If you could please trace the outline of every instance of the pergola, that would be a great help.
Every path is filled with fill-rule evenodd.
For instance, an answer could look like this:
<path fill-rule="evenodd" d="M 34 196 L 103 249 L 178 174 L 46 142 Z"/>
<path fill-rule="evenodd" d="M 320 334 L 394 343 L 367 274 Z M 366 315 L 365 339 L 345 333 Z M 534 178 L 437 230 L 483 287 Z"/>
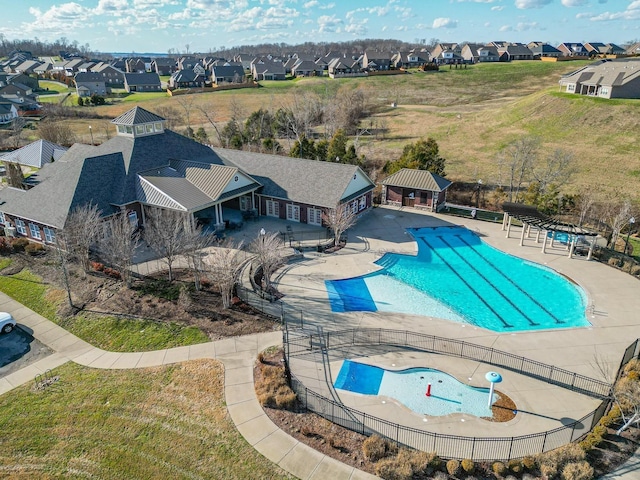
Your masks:
<path fill-rule="evenodd" d="M 552 247 L 557 233 L 562 233 L 567 234 L 570 244 L 568 241 L 569 258 L 573 258 L 576 242 L 579 236 L 586 237 L 593 237 L 589 243 L 589 248 L 587 260 L 591 259 L 595 242 L 595 238 L 598 233 L 580 226 L 559 221 L 542 213 L 532 206 L 518 203 L 503 203 L 503 210 L 505 212 L 502 229 L 507 231 L 506 236 L 509 237 L 512 218 L 522 222 L 522 230 L 520 246 L 524 245 L 525 234 L 529 237 L 531 225 L 537 229 L 536 243 L 540 242 L 540 233 L 545 231 L 542 247 L 542 253 L 546 253 L 547 240 L 547 236 L 546 232 L 552 232 L 551 245 Z"/>

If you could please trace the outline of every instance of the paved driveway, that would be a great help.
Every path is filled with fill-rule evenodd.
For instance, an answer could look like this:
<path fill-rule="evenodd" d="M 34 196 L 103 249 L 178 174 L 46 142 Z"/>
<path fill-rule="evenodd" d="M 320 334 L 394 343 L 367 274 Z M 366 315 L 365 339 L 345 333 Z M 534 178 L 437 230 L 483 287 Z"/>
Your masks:
<path fill-rule="evenodd" d="M 0 377 L 7 375 L 41 359 L 53 353 L 53 351 L 37 340 L 29 333 L 27 328 L 22 328 L 18 327 L 8 334 L 0 334 Z"/>

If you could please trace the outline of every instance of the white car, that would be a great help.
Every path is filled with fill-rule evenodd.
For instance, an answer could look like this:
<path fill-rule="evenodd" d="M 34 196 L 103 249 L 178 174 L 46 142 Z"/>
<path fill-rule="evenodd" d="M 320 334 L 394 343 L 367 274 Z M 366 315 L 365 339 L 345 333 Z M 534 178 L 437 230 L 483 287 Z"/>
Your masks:
<path fill-rule="evenodd" d="M 6 312 L 0 312 L 0 331 L 3 333 L 9 333 L 16 327 L 16 322 L 12 316 L 12 315 Z"/>

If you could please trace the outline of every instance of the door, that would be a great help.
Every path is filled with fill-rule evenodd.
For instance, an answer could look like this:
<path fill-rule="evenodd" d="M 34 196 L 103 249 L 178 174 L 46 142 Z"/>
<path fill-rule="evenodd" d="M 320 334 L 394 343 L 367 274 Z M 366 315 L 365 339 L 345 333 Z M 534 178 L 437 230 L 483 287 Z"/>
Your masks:
<path fill-rule="evenodd" d="M 300 209 L 299 205 L 287 204 L 287 220 L 298 222 L 300 221 Z"/>
<path fill-rule="evenodd" d="M 307 222 L 311 225 L 316 225 L 321 226 L 322 224 L 322 213 L 321 209 L 312 208 L 308 208 L 307 212 L 308 216 Z"/>

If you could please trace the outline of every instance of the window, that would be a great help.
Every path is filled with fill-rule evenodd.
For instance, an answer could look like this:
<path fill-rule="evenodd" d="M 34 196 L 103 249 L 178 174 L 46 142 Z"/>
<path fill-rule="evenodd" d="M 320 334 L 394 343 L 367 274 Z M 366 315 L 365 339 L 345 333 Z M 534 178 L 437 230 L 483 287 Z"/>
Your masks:
<path fill-rule="evenodd" d="M 602 87 L 600 90 L 600 95 L 608 95 L 609 91 L 609 88 L 607 87 Z"/>
<path fill-rule="evenodd" d="M 0 212 L 0 224 L 5 225 L 6 223 L 6 221 L 5 216 L 3 212 Z"/>
<path fill-rule="evenodd" d="M 267 216 L 279 217 L 279 203 L 276 201 L 271 200 L 267 200 L 266 203 Z"/>
<path fill-rule="evenodd" d="M 322 212 L 320 209 L 312 208 L 308 208 L 307 213 L 308 216 L 307 223 L 313 225 L 322 225 Z"/>
<path fill-rule="evenodd" d="M 146 133 L 145 132 L 145 128 L 144 125 L 136 125 L 135 128 L 135 132 L 137 135 Z"/>
<path fill-rule="evenodd" d="M 16 230 L 17 232 L 22 235 L 26 235 L 27 234 L 25 224 L 25 222 L 19 219 L 17 219 L 15 220 Z"/>
<path fill-rule="evenodd" d="M 47 227 L 44 227 L 45 242 L 50 243 L 55 243 L 55 232 L 54 230 Z"/>
<path fill-rule="evenodd" d="M 133 134 L 133 128 L 130 126 L 126 126 L 126 133 L 129 134 Z"/>
<path fill-rule="evenodd" d="M 575 84 L 568 84 L 567 87 L 567 91 L 572 92 L 570 91 L 575 91 Z"/>
<path fill-rule="evenodd" d="M 29 223 L 29 228 L 31 237 L 37 239 L 41 239 L 41 237 L 40 230 L 38 226 L 32 223 Z"/>
<path fill-rule="evenodd" d="M 240 211 L 246 211 L 250 210 L 251 206 L 250 197 L 246 196 L 243 196 L 239 198 Z"/>
<path fill-rule="evenodd" d="M 287 220 L 290 220 L 298 222 L 300 221 L 300 209 L 299 205 L 287 204 Z"/>
<path fill-rule="evenodd" d="M 351 204 L 351 209 L 352 213 L 357 213 L 358 211 L 358 200 L 354 200 Z"/>
<path fill-rule="evenodd" d="M 362 196 L 359 201 L 359 210 L 361 210 L 365 209 L 367 205 L 367 201 L 366 196 Z"/>
<path fill-rule="evenodd" d="M 137 227 L 138 225 L 138 221 L 137 212 L 132 210 L 127 213 L 127 214 L 129 221 L 132 226 Z"/>
<path fill-rule="evenodd" d="M 157 122 L 153 124 L 156 132 L 161 132 L 163 130 L 161 122 Z"/>
<path fill-rule="evenodd" d="M 148 124 L 144 127 L 146 127 L 146 133 L 153 133 L 153 126 L 152 124 Z"/>

